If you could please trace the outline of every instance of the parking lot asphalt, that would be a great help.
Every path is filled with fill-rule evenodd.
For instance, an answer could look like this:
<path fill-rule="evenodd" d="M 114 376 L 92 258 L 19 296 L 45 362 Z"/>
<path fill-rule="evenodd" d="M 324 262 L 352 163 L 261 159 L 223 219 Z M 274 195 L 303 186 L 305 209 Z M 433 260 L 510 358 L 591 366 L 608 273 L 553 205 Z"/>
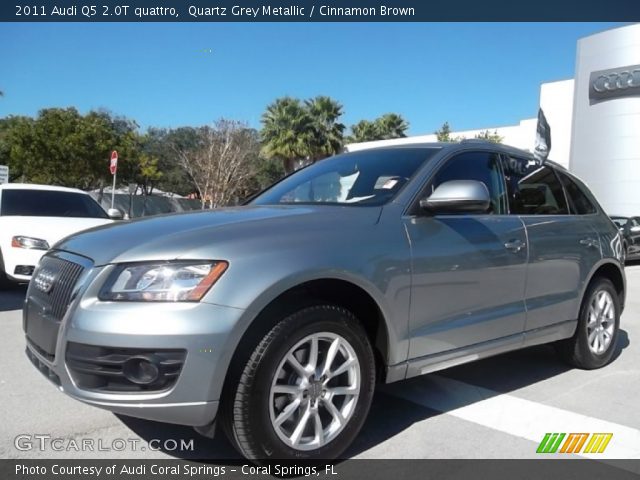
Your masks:
<path fill-rule="evenodd" d="M 614 362 L 601 370 L 585 371 L 570 368 L 557 359 L 551 346 L 542 346 L 506 354 L 421 377 L 380 387 L 377 391 L 368 421 L 346 456 L 360 458 L 540 458 L 535 449 L 547 432 L 614 433 L 607 448 L 598 458 L 640 458 L 640 346 L 640 264 L 627 266 L 628 295 Z M 190 428 L 157 423 L 120 416 L 77 402 L 61 393 L 32 367 L 25 356 L 20 308 L 25 294 L 24 286 L 0 293 L 0 402 L 3 420 L 0 424 L 0 458 L 189 458 L 230 459 L 239 458 L 222 433 L 212 440 L 200 436 Z"/>

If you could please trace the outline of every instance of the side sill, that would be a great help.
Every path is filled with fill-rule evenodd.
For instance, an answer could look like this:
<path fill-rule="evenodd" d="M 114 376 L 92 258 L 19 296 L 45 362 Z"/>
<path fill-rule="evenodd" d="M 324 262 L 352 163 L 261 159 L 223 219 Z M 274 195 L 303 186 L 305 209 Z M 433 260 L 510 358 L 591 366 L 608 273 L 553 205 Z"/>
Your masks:
<path fill-rule="evenodd" d="M 395 365 L 388 366 L 385 384 L 430 373 L 523 348 L 552 342 L 570 337 L 574 334 L 577 324 L 576 319 L 556 324 L 493 340 L 433 355 L 425 356 Z"/>

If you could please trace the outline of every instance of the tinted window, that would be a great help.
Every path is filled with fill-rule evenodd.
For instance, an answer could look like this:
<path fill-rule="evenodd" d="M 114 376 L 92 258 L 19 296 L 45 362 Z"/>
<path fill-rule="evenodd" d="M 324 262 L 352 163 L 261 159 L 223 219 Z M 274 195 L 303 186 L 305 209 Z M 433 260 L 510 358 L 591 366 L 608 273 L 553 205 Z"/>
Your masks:
<path fill-rule="evenodd" d="M 561 172 L 558 172 L 567 193 L 568 201 L 569 199 L 571 213 L 580 215 L 596 213 L 596 208 L 575 182 L 569 177 Z"/>
<path fill-rule="evenodd" d="M 448 161 L 436 175 L 432 184 L 432 191 L 444 182 L 454 180 L 475 180 L 484 183 L 489 192 L 491 204 L 489 213 L 502 214 L 506 213 L 505 193 L 501 174 L 499 166 L 499 155 L 488 152 L 469 152 L 460 154 Z"/>
<path fill-rule="evenodd" d="M 549 215 L 568 214 L 568 209 L 563 188 L 553 169 L 547 166 L 541 166 L 533 162 L 519 158 L 507 157 L 504 163 L 504 169 L 509 205 L 509 209 L 512 214 L 535 215 Z"/>
<path fill-rule="evenodd" d="M 374 149 L 340 155 L 320 161 L 313 165 L 299 171 L 281 181 L 254 199 L 250 204 L 332 204 L 381 205 L 390 200 L 409 180 L 413 175 L 438 149 L 414 148 L 401 148 L 397 149 Z"/>
<path fill-rule="evenodd" d="M 101 218 L 108 218 L 104 211 L 90 196 L 79 193 L 45 190 L 11 189 L 2 191 L 1 215 L 6 216 L 80 217 Z"/>

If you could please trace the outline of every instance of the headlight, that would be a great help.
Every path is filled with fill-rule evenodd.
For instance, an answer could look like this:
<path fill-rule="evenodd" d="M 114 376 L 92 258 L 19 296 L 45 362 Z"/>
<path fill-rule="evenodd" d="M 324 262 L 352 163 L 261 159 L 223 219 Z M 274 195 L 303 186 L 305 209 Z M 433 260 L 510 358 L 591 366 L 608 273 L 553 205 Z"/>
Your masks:
<path fill-rule="evenodd" d="M 46 240 L 42 239 L 24 236 L 14 236 L 12 239 L 11 246 L 17 248 L 34 249 L 47 250 L 50 248 L 48 243 Z"/>
<path fill-rule="evenodd" d="M 111 275 L 99 293 L 99 300 L 118 301 L 199 301 L 209 289 L 220 277 L 226 270 L 228 263 L 223 261 L 178 261 L 171 262 L 136 264 L 126 264 L 118 266 Z"/>

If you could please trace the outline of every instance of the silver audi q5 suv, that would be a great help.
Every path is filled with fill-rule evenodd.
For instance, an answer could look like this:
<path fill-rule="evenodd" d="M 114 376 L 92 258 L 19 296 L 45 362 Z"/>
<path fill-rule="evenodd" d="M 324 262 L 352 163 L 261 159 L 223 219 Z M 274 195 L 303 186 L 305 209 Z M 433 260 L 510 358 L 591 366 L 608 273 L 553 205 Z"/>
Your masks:
<path fill-rule="evenodd" d="M 389 383 L 531 345 L 553 342 L 562 358 L 578 368 L 593 369 L 606 365 L 614 355 L 626 292 L 620 233 L 582 182 L 551 161 L 540 166 L 529 153 L 490 143 L 467 141 L 456 144 L 421 144 L 365 150 L 331 157 L 294 173 L 240 207 L 156 217 L 93 229 L 64 239 L 41 259 L 27 293 L 24 318 L 28 358 L 61 391 L 83 402 L 125 415 L 192 426 L 211 436 L 218 421 L 241 453 L 249 458 L 334 458 L 340 456 L 358 433 L 366 419 L 376 383 Z"/>

